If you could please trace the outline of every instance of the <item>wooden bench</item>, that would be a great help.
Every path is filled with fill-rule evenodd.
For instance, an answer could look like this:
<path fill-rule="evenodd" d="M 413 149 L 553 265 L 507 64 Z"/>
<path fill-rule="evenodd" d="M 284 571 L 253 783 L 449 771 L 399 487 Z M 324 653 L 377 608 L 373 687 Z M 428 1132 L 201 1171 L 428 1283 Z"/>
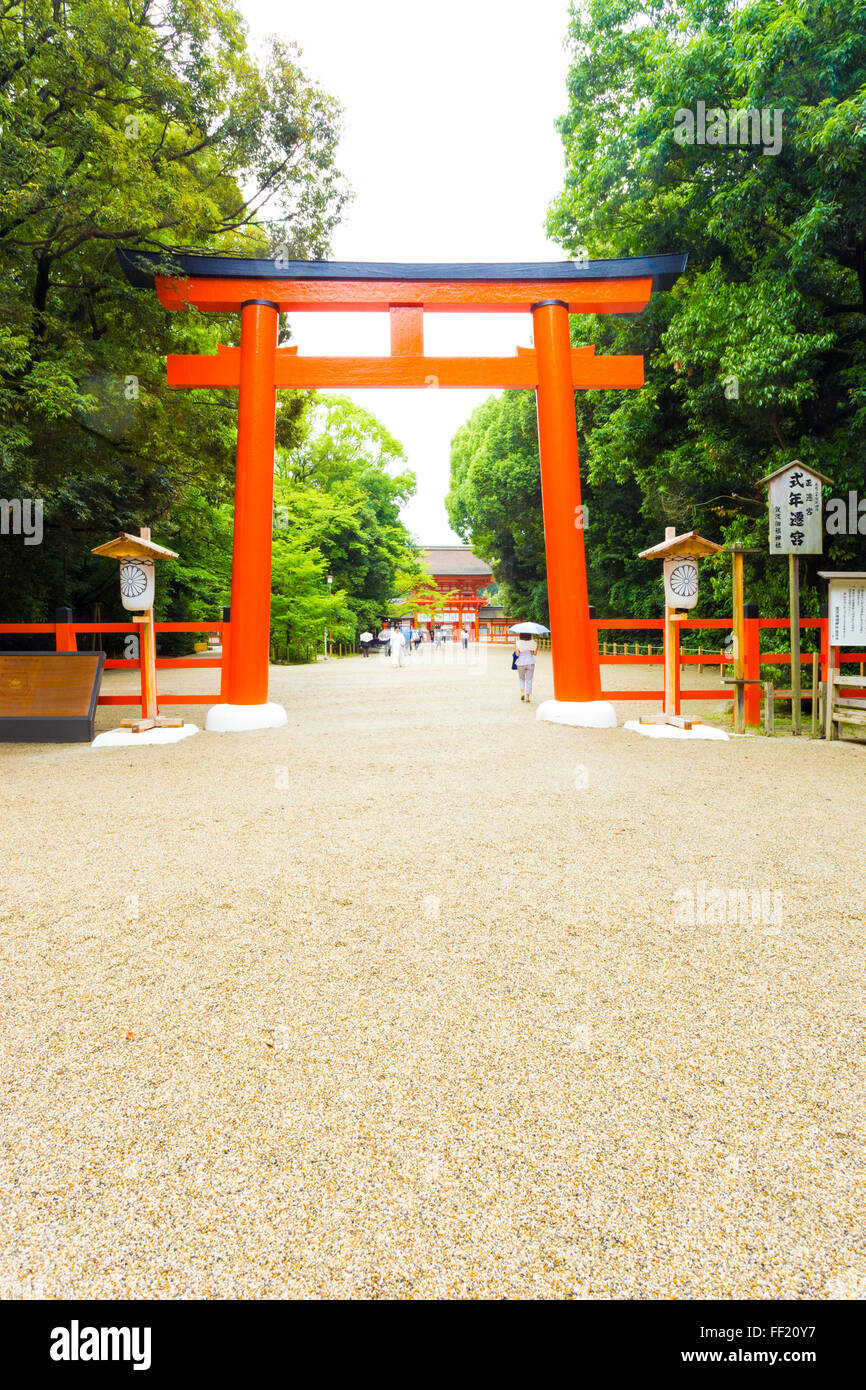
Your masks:
<path fill-rule="evenodd" d="M 866 688 L 863 676 L 845 676 L 832 669 L 828 674 L 828 680 L 825 690 L 824 712 L 825 720 L 825 737 L 829 740 L 838 739 L 840 736 L 839 725 L 857 725 L 866 726 L 866 698 L 845 693 L 845 687 L 853 687 L 860 690 Z"/>
<path fill-rule="evenodd" d="M 62 652 L 0 652 L 0 741 L 36 743 L 59 742 L 93 742 L 94 723 L 105 658 L 104 652 Z"/>

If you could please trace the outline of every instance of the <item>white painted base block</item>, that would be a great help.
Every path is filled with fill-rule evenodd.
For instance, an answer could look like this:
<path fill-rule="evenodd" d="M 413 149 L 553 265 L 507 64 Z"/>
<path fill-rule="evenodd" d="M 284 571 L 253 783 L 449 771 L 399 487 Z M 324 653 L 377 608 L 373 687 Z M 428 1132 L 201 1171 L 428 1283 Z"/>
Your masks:
<path fill-rule="evenodd" d="M 601 728 L 617 728 L 616 713 L 612 704 L 606 701 L 572 702 L 558 701 L 554 699 L 543 702 L 536 711 L 536 719 L 558 724 L 578 727 Z"/>
<path fill-rule="evenodd" d="M 127 748 L 147 745 L 176 743 L 200 731 L 195 724 L 186 723 L 180 728 L 155 728 L 136 733 L 129 729 L 119 728 L 104 732 L 96 736 L 91 745 L 92 748 L 111 747 L 123 747 Z"/>
<path fill-rule="evenodd" d="M 218 704 L 209 709 L 205 726 L 207 731 L 246 731 L 281 727 L 288 722 L 287 713 L 282 706 L 270 702 L 256 705 Z"/>
<path fill-rule="evenodd" d="M 703 739 L 728 741 L 729 735 L 722 730 L 703 724 L 696 725 L 689 730 L 666 724 L 642 724 L 635 720 L 630 720 L 625 723 L 624 728 L 652 738 Z"/>

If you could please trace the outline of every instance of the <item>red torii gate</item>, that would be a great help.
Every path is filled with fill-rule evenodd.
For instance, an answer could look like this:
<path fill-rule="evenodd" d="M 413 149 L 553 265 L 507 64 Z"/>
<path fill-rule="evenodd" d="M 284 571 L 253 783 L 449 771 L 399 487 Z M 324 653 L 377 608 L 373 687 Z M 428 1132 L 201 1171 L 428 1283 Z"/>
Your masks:
<path fill-rule="evenodd" d="M 134 286 L 154 288 L 166 309 L 241 314 L 241 346 L 219 348 L 215 355 L 168 356 L 168 384 L 173 387 L 238 389 L 239 397 L 231 610 L 227 679 L 228 704 L 211 709 L 208 728 L 252 728 L 285 722 L 285 712 L 268 702 L 275 391 L 280 388 L 458 387 L 536 389 L 555 699 L 539 707 L 539 716 L 573 724 L 616 724 L 613 708 L 602 701 L 597 643 L 589 618 L 574 399 L 575 389 L 639 388 L 644 382 L 642 356 L 596 357 L 593 347 L 571 348 L 568 313 L 640 313 L 654 291 L 670 288 L 686 265 L 686 254 L 603 261 L 514 264 L 403 264 L 276 261 L 180 254 L 169 258 L 148 252 L 120 251 L 123 269 Z M 392 349 L 389 357 L 304 357 L 295 345 L 277 347 L 280 312 L 388 312 Z M 532 313 L 535 348 L 518 348 L 514 357 L 426 357 L 423 351 L 424 312 Z"/>

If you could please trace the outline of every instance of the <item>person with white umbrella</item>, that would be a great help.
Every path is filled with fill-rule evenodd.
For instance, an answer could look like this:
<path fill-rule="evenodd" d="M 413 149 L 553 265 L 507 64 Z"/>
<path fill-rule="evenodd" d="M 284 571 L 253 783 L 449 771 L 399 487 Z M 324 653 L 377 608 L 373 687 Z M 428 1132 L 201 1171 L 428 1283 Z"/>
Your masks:
<path fill-rule="evenodd" d="M 538 644 L 535 640 L 535 634 L 545 634 L 550 630 L 537 623 L 522 623 L 510 628 L 510 633 L 515 636 L 515 656 L 513 664 L 518 673 L 521 701 L 531 702 L 531 696 Z"/>

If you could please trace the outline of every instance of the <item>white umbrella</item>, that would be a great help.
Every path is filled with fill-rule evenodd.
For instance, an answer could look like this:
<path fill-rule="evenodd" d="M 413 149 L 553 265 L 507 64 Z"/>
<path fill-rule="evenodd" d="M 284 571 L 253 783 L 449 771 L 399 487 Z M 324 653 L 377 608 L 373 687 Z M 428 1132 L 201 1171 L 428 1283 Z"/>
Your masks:
<path fill-rule="evenodd" d="M 360 633 L 359 640 L 363 642 L 366 641 L 373 641 L 373 634 L 368 631 Z"/>
<path fill-rule="evenodd" d="M 543 625 L 531 622 L 525 622 L 515 625 L 509 629 L 509 633 L 514 635 L 521 634 L 548 635 L 551 630 Z"/>

